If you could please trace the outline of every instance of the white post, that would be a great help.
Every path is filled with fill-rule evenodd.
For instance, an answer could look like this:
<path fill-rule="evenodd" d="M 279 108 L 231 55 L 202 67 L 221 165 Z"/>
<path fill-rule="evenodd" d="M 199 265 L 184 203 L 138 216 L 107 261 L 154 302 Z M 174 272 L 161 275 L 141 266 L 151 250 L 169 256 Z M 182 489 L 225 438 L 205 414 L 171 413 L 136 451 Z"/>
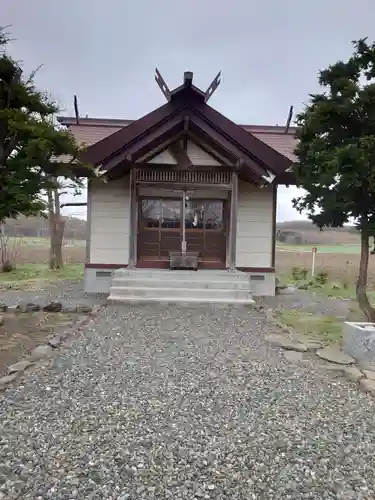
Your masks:
<path fill-rule="evenodd" d="M 315 267 L 316 251 L 317 250 L 314 246 L 314 248 L 312 248 L 312 266 L 311 275 L 314 276 L 315 272 Z"/>
<path fill-rule="evenodd" d="M 182 236 L 181 251 L 182 255 L 186 255 L 186 249 L 187 251 L 186 244 L 186 229 L 185 225 L 186 207 L 186 192 L 187 191 L 183 190 L 182 197 Z"/>

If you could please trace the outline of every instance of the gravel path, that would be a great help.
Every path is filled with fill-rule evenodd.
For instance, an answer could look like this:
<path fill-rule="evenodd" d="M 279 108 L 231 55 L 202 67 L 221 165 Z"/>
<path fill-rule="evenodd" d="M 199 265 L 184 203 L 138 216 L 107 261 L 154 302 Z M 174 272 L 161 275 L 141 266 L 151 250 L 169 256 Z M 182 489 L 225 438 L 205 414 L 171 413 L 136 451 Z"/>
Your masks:
<path fill-rule="evenodd" d="M 93 305 L 104 300 L 105 296 L 90 294 L 84 294 L 83 289 L 83 280 L 62 280 L 48 285 L 47 285 L 37 291 L 33 290 L 0 290 L 0 303 L 4 303 L 9 306 L 15 305 L 24 302 L 47 303 L 54 300 L 58 300 L 67 305 L 73 305 L 80 304 Z"/>
<path fill-rule="evenodd" d="M 286 361 L 281 351 L 265 343 L 264 336 L 271 329 L 259 312 L 248 308 L 125 306 L 106 308 L 86 332 L 58 354 L 50 366 L 29 375 L 23 384 L 7 392 L 0 403 L 0 489 L 3 499 L 101 499 L 124 500 L 181 499 L 247 500 L 256 499 L 375 499 L 375 401 L 344 379 L 332 379 L 311 361 L 295 364 Z"/>

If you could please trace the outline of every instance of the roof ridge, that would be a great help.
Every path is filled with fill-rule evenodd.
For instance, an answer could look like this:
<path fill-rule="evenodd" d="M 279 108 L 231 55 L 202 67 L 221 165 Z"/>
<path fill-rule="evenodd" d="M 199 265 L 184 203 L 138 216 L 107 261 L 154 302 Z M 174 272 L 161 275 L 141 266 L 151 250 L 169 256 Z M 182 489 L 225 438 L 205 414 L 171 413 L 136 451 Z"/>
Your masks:
<path fill-rule="evenodd" d="M 62 125 L 70 126 L 71 125 L 98 126 L 116 127 L 129 125 L 138 120 L 136 119 L 103 118 L 91 117 L 79 118 L 79 123 L 77 124 L 76 118 L 72 116 L 58 116 L 57 119 Z M 265 133 L 273 131 L 280 133 L 285 131 L 285 126 L 278 125 L 262 124 L 235 124 L 244 129 L 250 128 L 260 133 Z M 289 132 L 295 132 L 298 127 L 294 126 L 289 126 Z"/>

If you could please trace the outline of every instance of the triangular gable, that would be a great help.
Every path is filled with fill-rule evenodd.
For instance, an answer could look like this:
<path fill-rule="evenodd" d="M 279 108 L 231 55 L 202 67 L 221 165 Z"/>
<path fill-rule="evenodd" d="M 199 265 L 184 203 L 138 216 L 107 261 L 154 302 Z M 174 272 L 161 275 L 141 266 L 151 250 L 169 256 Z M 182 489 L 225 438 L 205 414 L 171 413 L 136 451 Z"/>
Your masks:
<path fill-rule="evenodd" d="M 172 100 L 136 121 L 89 147 L 84 155 L 84 159 L 96 165 L 102 165 L 109 175 L 110 171 L 121 164 L 125 169 L 148 153 L 163 144 L 174 140 L 179 136 L 188 138 L 191 132 L 210 144 L 211 149 L 215 149 L 233 166 L 240 163 L 250 176 L 251 180 L 260 182 L 271 173 L 273 176 L 281 174 L 291 167 L 292 161 L 266 144 L 262 141 L 203 102 L 201 95 L 196 96 L 193 88 L 184 88 L 178 93 L 174 95 Z M 152 163 L 157 163 L 154 158 Z"/>
<path fill-rule="evenodd" d="M 186 147 L 186 153 L 191 162 L 196 166 L 211 166 L 209 167 L 219 166 L 223 165 L 223 161 L 220 161 L 207 151 L 208 145 L 206 149 L 203 144 L 201 147 L 192 140 L 187 140 Z M 178 163 L 171 153 L 168 148 L 167 148 L 162 151 L 157 153 L 145 162 L 150 164 L 165 165 L 177 165 Z"/>
<path fill-rule="evenodd" d="M 178 165 L 176 160 L 168 150 L 165 150 L 160 153 L 157 154 L 149 160 L 146 163 L 155 164 Z"/>
<path fill-rule="evenodd" d="M 239 148 L 236 144 L 207 122 L 195 114 L 193 109 L 184 107 L 157 126 L 142 134 L 105 159 L 102 165 L 110 177 L 112 170 L 118 175 L 129 169 L 132 164 L 139 162 L 143 163 L 151 153 L 162 146 L 163 150 L 174 143 L 177 138 L 189 137 L 189 133 L 193 134 L 209 144 L 211 148 L 226 159 L 226 164 L 234 167 L 239 164 L 248 172 L 251 181 L 259 183 L 263 182 L 264 176 L 268 177 L 268 170 L 273 171 L 264 165 L 255 158 L 248 155 L 244 148 Z M 106 142 L 108 138 L 100 142 Z M 129 125 L 127 130 L 133 126 Z M 90 147 L 87 152 L 90 153 Z"/>
<path fill-rule="evenodd" d="M 200 147 L 194 142 L 191 140 L 187 140 L 187 154 L 194 165 L 201 166 L 219 166 L 222 164 L 210 154 L 206 151 Z"/>

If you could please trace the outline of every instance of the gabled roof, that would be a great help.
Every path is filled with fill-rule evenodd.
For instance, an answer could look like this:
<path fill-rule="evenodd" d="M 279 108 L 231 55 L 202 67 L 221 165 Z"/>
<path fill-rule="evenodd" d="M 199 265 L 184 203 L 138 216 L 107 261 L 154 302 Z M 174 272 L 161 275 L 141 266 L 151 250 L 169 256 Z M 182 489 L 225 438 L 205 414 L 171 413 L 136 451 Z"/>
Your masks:
<path fill-rule="evenodd" d="M 88 146 L 92 145 L 134 122 L 134 120 L 107 118 L 80 118 L 78 125 L 76 118 L 71 116 L 61 116 L 57 118 L 61 124 L 67 126 L 72 132 L 79 143 Z M 276 125 L 265 125 L 243 124 L 239 126 L 271 147 L 291 160 L 295 161 L 294 151 L 297 141 L 295 137 L 296 127 L 290 127 L 287 133 L 285 133 L 285 127 Z"/>
<path fill-rule="evenodd" d="M 83 156 L 83 160 L 102 167 L 110 175 L 115 168 L 118 172 L 119 165 L 124 171 L 143 156 L 162 144 L 193 133 L 197 136 L 201 137 L 233 165 L 240 164 L 246 179 L 262 183 L 265 176 L 272 174 L 278 177 L 291 167 L 293 160 L 290 154 L 286 154 L 275 149 L 265 140 L 258 138 L 265 130 L 254 133 L 251 128 L 237 125 L 207 104 L 202 91 L 191 85 L 191 79 L 189 84 L 185 84 L 171 92 L 169 102 L 134 122 L 115 120 L 106 122 L 102 125 L 103 120 L 89 119 L 82 121 L 93 129 L 100 126 L 103 133 L 103 137 L 89 145 Z M 59 117 L 60 123 L 70 126 L 69 118 Z M 281 135 L 279 130 L 272 129 L 273 135 Z M 283 134 L 290 139 L 291 134 Z"/>

